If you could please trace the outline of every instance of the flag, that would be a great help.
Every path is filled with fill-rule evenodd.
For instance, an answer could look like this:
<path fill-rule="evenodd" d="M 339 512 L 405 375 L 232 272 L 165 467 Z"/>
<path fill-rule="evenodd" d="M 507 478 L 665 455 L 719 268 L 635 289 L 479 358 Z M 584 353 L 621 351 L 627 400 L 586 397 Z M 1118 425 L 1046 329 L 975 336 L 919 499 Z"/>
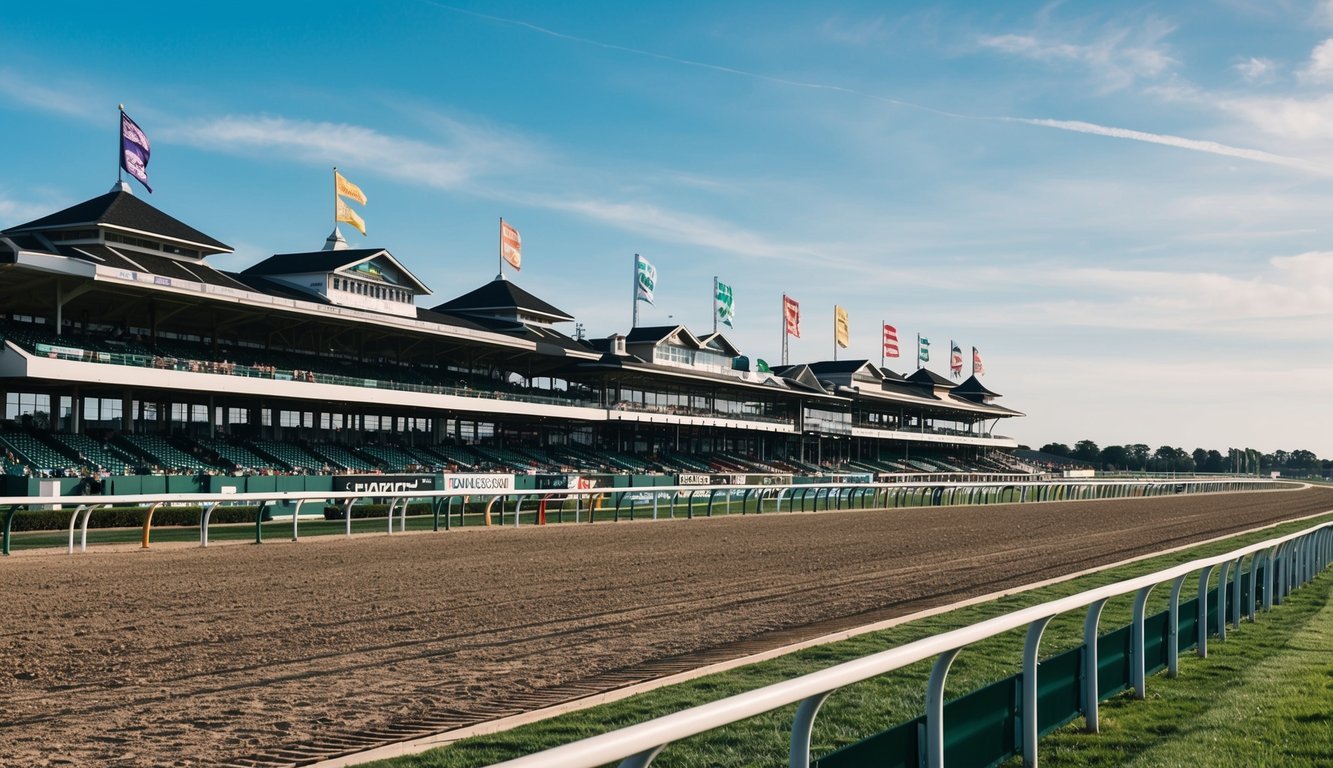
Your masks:
<path fill-rule="evenodd" d="M 336 198 L 336 213 L 335 220 L 339 222 L 345 222 L 350 224 L 360 231 L 363 236 L 366 234 L 365 224 L 363 219 L 343 201 L 341 197 Z"/>
<path fill-rule="evenodd" d="M 720 322 L 730 328 L 734 328 L 733 322 L 734 316 L 734 298 L 731 286 L 716 281 L 715 309 Z"/>
<path fill-rule="evenodd" d="M 927 337 L 918 337 L 919 341 L 918 360 L 921 362 L 928 362 L 930 358 L 929 353 L 929 347 L 930 343 Z"/>
<path fill-rule="evenodd" d="M 800 334 L 799 324 L 800 320 L 799 303 L 784 294 L 783 299 L 783 311 L 786 334 L 792 336 L 799 338 Z"/>
<path fill-rule="evenodd" d="M 849 346 L 849 324 L 847 311 L 843 307 L 835 305 L 835 342 L 839 347 L 846 348 Z"/>
<path fill-rule="evenodd" d="M 973 369 L 973 375 L 984 375 L 985 371 L 982 359 L 976 347 L 972 347 Z"/>
<path fill-rule="evenodd" d="M 756 372 L 761 373 L 771 373 L 770 365 L 763 358 L 758 358 L 756 361 Z"/>
<path fill-rule="evenodd" d="M 357 202 L 362 205 L 367 204 L 367 198 L 359 187 L 349 181 L 338 172 L 335 167 L 335 191 L 337 195 L 348 198 Z"/>
<path fill-rule="evenodd" d="M 657 278 L 657 269 L 644 258 L 636 254 L 636 280 L 635 301 L 642 300 L 648 303 L 653 304 L 655 286 Z"/>
<path fill-rule="evenodd" d="M 517 230 L 508 224 L 501 217 L 500 224 L 501 257 L 517 271 L 521 271 L 521 238 Z"/>
<path fill-rule="evenodd" d="M 148 138 L 135 122 L 122 110 L 121 115 L 121 155 L 120 164 L 123 169 L 143 184 L 150 194 L 152 190 L 147 181 L 146 168 L 150 158 L 150 146 Z"/>
<path fill-rule="evenodd" d="M 891 358 L 895 358 L 899 357 L 898 339 L 895 327 L 887 324 L 883 325 L 883 356 Z"/>
<path fill-rule="evenodd" d="M 963 359 L 960 347 L 951 341 L 951 348 L 950 367 L 951 375 L 956 378 L 960 378 L 963 366 Z"/>

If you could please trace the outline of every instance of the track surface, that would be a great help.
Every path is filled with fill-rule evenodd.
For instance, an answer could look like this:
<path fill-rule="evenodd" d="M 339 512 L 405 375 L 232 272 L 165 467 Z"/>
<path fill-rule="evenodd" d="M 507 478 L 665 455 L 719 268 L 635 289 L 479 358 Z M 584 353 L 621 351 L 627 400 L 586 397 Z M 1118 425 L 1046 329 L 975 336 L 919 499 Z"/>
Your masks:
<path fill-rule="evenodd" d="M 0 765 L 274 765 L 300 762 L 577 697 L 697 663 L 701 653 L 715 660 L 1231 532 L 1333 509 L 1333 489 L 1129 500 L 739 517 L 305 540 L 299 543 L 90 551 L 86 555 L 32 554 L 0 559 Z"/>

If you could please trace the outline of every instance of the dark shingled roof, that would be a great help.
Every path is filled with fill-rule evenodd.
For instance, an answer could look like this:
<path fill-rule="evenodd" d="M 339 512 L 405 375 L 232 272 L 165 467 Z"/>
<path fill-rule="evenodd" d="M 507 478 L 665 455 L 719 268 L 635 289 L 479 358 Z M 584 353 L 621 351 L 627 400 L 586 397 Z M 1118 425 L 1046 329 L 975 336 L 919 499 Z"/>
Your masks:
<path fill-rule="evenodd" d="M 867 359 L 852 359 L 850 360 L 820 361 L 809 363 L 808 368 L 817 375 L 824 375 L 840 373 L 851 374 L 870 364 Z"/>
<path fill-rule="evenodd" d="M 953 394 L 960 395 L 970 395 L 986 397 L 999 397 L 1001 396 L 983 385 L 974 374 L 954 389 Z"/>
<path fill-rule="evenodd" d="M 217 252 L 231 252 L 231 247 L 166 214 L 127 191 L 117 189 L 36 220 L 11 228 L 7 232 L 53 229 L 84 225 L 101 225 L 138 231 L 181 242 L 192 244 Z"/>
<path fill-rule="evenodd" d="M 921 368 L 912 374 L 906 377 L 906 381 L 928 384 L 935 386 L 950 388 L 951 389 L 958 385 L 948 379 L 925 368 Z"/>
<path fill-rule="evenodd" d="M 535 296 L 508 280 L 498 278 L 470 292 L 432 308 L 432 312 L 458 314 L 475 314 L 487 311 L 506 310 L 521 310 L 551 317 L 556 321 L 573 321 L 574 317 Z"/>
<path fill-rule="evenodd" d="M 669 325 L 665 326 L 633 327 L 626 336 L 626 344 L 637 344 L 649 342 L 660 342 L 682 327 L 681 325 Z"/>
<path fill-rule="evenodd" d="M 242 274 L 253 275 L 284 275 L 334 271 L 382 252 L 381 247 L 367 249 L 350 249 L 281 254 L 274 255 L 244 270 Z"/>

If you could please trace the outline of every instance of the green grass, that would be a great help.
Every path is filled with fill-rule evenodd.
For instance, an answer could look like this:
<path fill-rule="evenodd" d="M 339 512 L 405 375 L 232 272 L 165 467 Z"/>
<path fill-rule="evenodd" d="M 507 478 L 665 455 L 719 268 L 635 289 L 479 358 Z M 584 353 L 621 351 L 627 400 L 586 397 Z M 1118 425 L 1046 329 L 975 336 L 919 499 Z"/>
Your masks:
<path fill-rule="evenodd" d="M 1314 520 L 1285 525 L 1102 572 L 840 642 L 801 651 L 774 660 L 710 676 L 493 735 L 465 740 L 425 754 L 372 763 L 379 768 L 472 768 L 548 748 L 756 688 L 1043 602 L 1310 527 Z M 1182 662 L 1182 678 L 1170 682 L 1158 674 L 1149 681 L 1149 698 L 1160 699 L 1167 689 L 1202 686 L 1195 695 L 1203 703 L 1213 703 L 1210 693 L 1229 682 L 1229 690 L 1239 689 L 1241 675 L 1252 675 L 1251 688 L 1272 687 L 1265 676 L 1290 674 L 1328 686 L 1328 662 L 1319 670 L 1300 672 L 1294 664 L 1310 656 L 1276 654 L 1287 642 L 1327 645 L 1328 631 L 1312 617 L 1331 622 L 1325 607 L 1333 578 L 1328 572 L 1255 623 L 1229 632 L 1227 642 L 1210 641 L 1211 658 L 1200 663 Z M 922 714 L 930 662 L 923 662 L 840 691 L 825 702 L 816 725 L 812 755 L 819 756 Z M 653 764 L 660 766 L 784 766 L 793 706 L 670 745 Z M 1066 729 L 1043 740 L 1042 762 L 1084 753 L 1083 743 L 1094 742 L 1105 752 L 1104 762 L 1069 762 L 1065 765 L 1123 765 L 1129 749 L 1146 755 L 1149 734 L 1169 743 L 1184 725 L 1170 710 L 1145 710 L 1142 703 L 1116 698 L 1102 706 L 1105 735 L 1089 738 Z M 949 674 L 946 696 L 952 698 L 1014 673 L 1020 668 L 1024 631 L 1017 630 L 970 647 L 958 656 Z M 1083 615 L 1081 611 L 1054 619 L 1044 635 L 1042 657 L 1081 645 Z M 1313 728 L 1328 727 L 1327 705 L 1305 714 L 1294 707 L 1311 694 L 1307 691 L 1283 705 L 1268 728 L 1278 731 L 1288 719 L 1306 718 Z M 1130 622 L 1132 595 L 1107 602 L 1101 626 L 1103 632 Z M 1166 609 L 1170 585 L 1158 586 L 1148 606 L 1149 614 Z M 1269 702 L 1252 699 L 1235 703 L 1239 707 L 1269 707 Z M 1225 660 L 1248 649 L 1255 654 L 1229 663 Z M 1196 595 L 1197 583 L 1186 582 L 1184 595 Z M 1118 727 L 1126 729 L 1118 741 L 1113 735 Z M 1245 760 L 1233 764 L 1254 765 L 1245 751 Z M 1192 765 L 1214 765 L 1195 758 Z"/>
<path fill-rule="evenodd" d="M 1296 768 L 1333 765 L 1333 600 L 1333 574 L 1327 573 L 1291 595 L 1278 608 L 1228 636 L 1227 642 L 1210 642 L 1208 659 L 1182 658 L 1180 678 L 1169 680 L 1160 676 L 1150 679 L 1147 698 L 1140 702 L 1121 696 L 1102 705 L 1101 734 L 1086 734 L 1071 726 L 1048 736 L 1041 744 L 1040 763 L 1057 768 L 1088 768 L 1119 766 L 1154 768 L 1213 766 L 1266 766 Z"/>

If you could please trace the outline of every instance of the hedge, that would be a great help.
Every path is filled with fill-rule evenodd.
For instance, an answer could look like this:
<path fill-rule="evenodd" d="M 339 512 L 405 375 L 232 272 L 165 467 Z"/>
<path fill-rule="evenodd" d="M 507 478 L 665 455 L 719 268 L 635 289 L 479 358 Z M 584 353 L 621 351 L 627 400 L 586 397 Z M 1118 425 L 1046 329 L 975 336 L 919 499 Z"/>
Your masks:
<path fill-rule="evenodd" d="M 60 530 L 68 528 L 72 511 L 68 509 L 56 510 L 42 510 L 20 511 L 14 514 L 11 530 L 15 532 Z M 115 507 L 99 509 L 89 517 L 88 528 L 137 528 L 143 526 L 147 507 Z M 201 507 L 197 505 L 182 506 L 161 506 L 153 513 L 153 527 L 170 526 L 199 526 Z M 216 506 L 210 518 L 210 524 L 243 523 L 254 523 L 257 506 Z M 265 511 L 265 520 L 271 519 L 271 512 Z"/>
<path fill-rule="evenodd" d="M 387 517 L 389 505 L 381 503 L 355 504 L 352 509 L 352 519 Z M 344 520 L 344 507 L 340 505 L 327 505 L 324 509 L 324 516 L 326 520 Z M 431 502 L 414 502 L 408 504 L 407 511 L 412 515 L 430 514 L 432 510 Z M 400 514 L 400 510 L 396 510 L 394 514 Z"/>

